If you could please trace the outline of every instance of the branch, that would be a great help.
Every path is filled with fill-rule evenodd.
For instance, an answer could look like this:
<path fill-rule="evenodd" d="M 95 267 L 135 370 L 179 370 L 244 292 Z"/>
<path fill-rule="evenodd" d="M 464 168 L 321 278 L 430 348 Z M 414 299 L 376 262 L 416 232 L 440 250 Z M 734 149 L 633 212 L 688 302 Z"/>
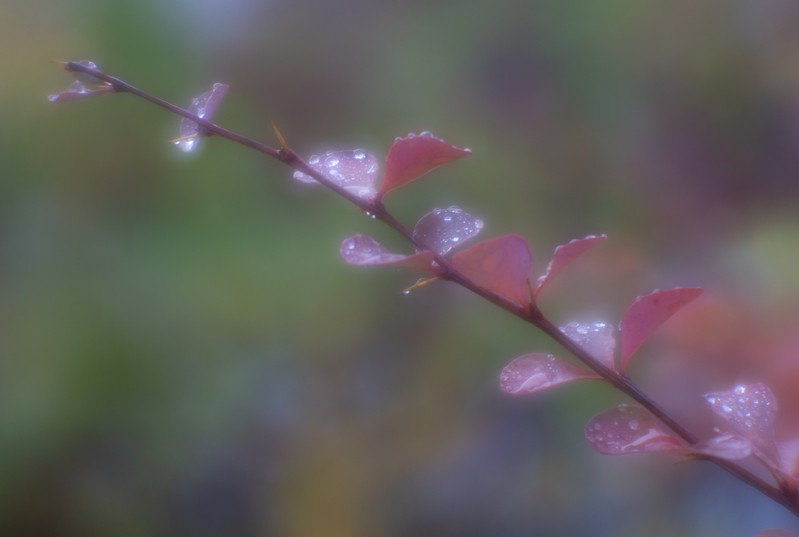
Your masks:
<path fill-rule="evenodd" d="M 357 196 L 338 185 L 316 170 L 286 145 L 279 133 L 281 148 L 275 148 L 222 127 L 102 71 L 90 62 L 64 62 L 64 67 L 67 71 L 79 73 L 104 84 L 105 92 L 129 93 L 165 109 L 172 113 L 197 123 L 204 134 L 218 136 L 252 149 L 276 159 L 293 169 L 309 176 L 371 216 L 393 229 L 420 251 L 434 251 L 417 238 L 410 229 L 393 216 L 380 199 L 365 199 Z M 625 394 L 651 413 L 689 445 L 697 444 L 698 438 L 634 384 L 629 377 L 608 367 L 577 344 L 548 319 L 532 300 L 527 305 L 520 305 L 497 293 L 478 284 L 455 268 L 451 260 L 435 253 L 433 259 L 437 265 L 438 277 L 456 283 L 504 310 L 542 331 L 618 390 Z M 778 503 L 799 517 L 799 506 L 793 496 L 774 486 L 740 465 L 731 461 L 712 457 L 704 457 L 708 460 Z"/>

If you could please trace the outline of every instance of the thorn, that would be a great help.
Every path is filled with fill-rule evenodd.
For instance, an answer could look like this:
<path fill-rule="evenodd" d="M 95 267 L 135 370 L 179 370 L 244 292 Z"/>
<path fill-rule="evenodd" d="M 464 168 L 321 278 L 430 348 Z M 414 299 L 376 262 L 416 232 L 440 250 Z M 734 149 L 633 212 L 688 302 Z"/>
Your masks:
<path fill-rule="evenodd" d="M 288 153 L 290 150 L 285 139 L 274 121 L 271 121 L 272 128 L 280 144 L 281 148 L 284 153 Z"/>
<path fill-rule="evenodd" d="M 406 295 L 417 289 L 427 285 L 436 281 L 441 278 L 437 276 L 418 280 L 417 282 L 403 290 L 402 293 Z"/>

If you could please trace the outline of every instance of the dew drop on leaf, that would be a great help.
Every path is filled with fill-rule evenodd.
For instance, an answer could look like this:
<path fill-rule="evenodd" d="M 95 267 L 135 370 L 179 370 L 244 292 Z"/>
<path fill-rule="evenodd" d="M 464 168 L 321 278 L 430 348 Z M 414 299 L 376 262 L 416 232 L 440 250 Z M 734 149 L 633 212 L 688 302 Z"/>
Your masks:
<path fill-rule="evenodd" d="M 191 103 L 187 110 L 201 119 L 210 121 L 221 103 L 229 88 L 228 84 L 214 83 L 212 89 L 192 99 Z M 182 118 L 179 131 L 179 138 L 174 142 L 182 152 L 192 152 L 198 145 L 199 139 L 205 134 L 198 123 L 188 118 Z"/>
<path fill-rule="evenodd" d="M 65 67 L 66 70 L 74 73 L 75 79 L 66 90 L 56 94 L 52 94 L 48 96 L 48 101 L 55 103 L 65 102 L 84 98 L 103 93 L 112 93 L 116 91 L 112 85 L 88 73 L 76 70 L 70 66 L 79 65 L 94 70 L 98 70 L 98 66 L 93 61 L 86 60 L 66 62 Z"/>
<path fill-rule="evenodd" d="M 608 323 L 601 321 L 597 321 L 590 323 L 585 323 L 571 322 L 560 328 L 565 334 L 587 352 L 599 360 L 606 366 L 611 369 L 615 369 L 614 362 L 614 354 L 615 346 L 614 327 Z"/>
<path fill-rule="evenodd" d="M 423 216 L 414 226 L 413 237 L 442 256 L 447 253 L 453 248 L 460 245 L 479 234 L 484 225 L 483 221 L 467 213 L 457 206 L 452 206 L 445 209 L 437 208 Z"/>
<path fill-rule="evenodd" d="M 500 375 L 500 388 L 506 393 L 514 395 L 523 395 L 535 393 L 575 380 L 584 379 L 596 379 L 600 377 L 594 372 L 571 363 L 554 355 L 542 353 L 533 353 L 518 357 L 508 364 L 502 371 Z"/>
<path fill-rule="evenodd" d="M 346 239 L 340 244 L 340 254 L 343 260 L 351 265 L 360 266 L 400 266 L 433 273 L 432 252 L 419 252 L 409 255 L 393 253 L 386 249 L 375 239 L 367 235 L 357 234 Z"/>
<path fill-rule="evenodd" d="M 600 453 L 611 455 L 651 452 L 665 452 L 682 450 L 682 445 L 679 439 L 665 431 L 659 421 L 643 408 L 627 405 L 620 405 L 596 416 L 589 421 L 585 428 L 585 437 L 592 447 Z"/>
<path fill-rule="evenodd" d="M 753 448 L 751 441 L 744 437 L 732 434 L 721 434 L 697 445 L 690 450 L 700 455 L 709 456 L 727 460 L 741 460 L 751 455 Z"/>
<path fill-rule="evenodd" d="M 363 200 L 373 200 L 376 194 L 376 184 L 379 167 L 377 159 L 371 154 L 361 149 L 333 151 L 320 155 L 312 155 L 307 162 L 311 167 L 329 180 Z M 311 184 L 318 184 L 316 180 L 304 173 L 298 171 L 292 176 L 298 181 Z"/>
<path fill-rule="evenodd" d="M 346 262 L 353 265 L 380 265 L 391 264 L 402 260 L 408 256 L 390 252 L 376 240 L 370 236 L 358 234 L 343 240 L 340 250 L 341 255 Z"/>
<path fill-rule="evenodd" d="M 773 445 L 774 433 L 774 425 L 777 413 L 777 404 L 775 396 L 769 387 L 764 383 L 736 385 L 732 390 L 709 393 L 704 396 L 714 413 L 724 419 L 726 423 L 731 424 L 736 432 L 768 449 Z"/>

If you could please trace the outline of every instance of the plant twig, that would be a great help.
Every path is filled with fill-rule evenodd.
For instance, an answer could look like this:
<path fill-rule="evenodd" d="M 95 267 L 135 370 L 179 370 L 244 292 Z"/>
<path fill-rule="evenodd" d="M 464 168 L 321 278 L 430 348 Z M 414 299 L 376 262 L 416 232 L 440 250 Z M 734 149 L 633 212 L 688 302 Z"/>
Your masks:
<path fill-rule="evenodd" d="M 280 134 L 281 148 L 275 148 L 207 121 L 182 108 L 142 90 L 123 80 L 108 74 L 83 62 L 64 62 L 64 68 L 68 71 L 83 73 L 102 81 L 111 86 L 117 92 L 132 94 L 167 110 L 172 113 L 196 122 L 203 130 L 204 134 L 224 138 L 277 159 L 293 169 L 309 176 L 373 217 L 393 229 L 419 250 L 432 250 L 415 237 L 410 229 L 399 221 L 379 199 L 373 200 L 360 198 L 330 180 L 312 167 L 286 145 Z M 577 344 L 548 319 L 533 302 L 523 306 L 477 284 L 455 268 L 451 261 L 436 253 L 433 258 L 438 267 L 440 278 L 456 283 L 542 331 L 618 390 L 625 394 L 651 413 L 689 445 L 696 445 L 699 438 L 647 395 L 627 376 L 608 367 Z M 739 464 L 728 460 L 712 457 L 694 457 L 708 460 L 781 505 L 799 518 L 799 506 L 794 495 L 772 485 Z"/>

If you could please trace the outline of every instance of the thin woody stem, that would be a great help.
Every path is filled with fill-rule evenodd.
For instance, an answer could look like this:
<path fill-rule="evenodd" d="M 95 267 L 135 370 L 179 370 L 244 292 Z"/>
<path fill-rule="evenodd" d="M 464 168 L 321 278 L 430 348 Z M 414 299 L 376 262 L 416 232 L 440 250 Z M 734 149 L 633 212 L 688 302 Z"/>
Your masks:
<path fill-rule="evenodd" d="M 418 249 L 430 250 L 413 235 L 412 231 L 393 216 L 380 200 L 366 200 L 354 195 L 330 180 L 312 167 L 284 144 L 281 137 L 281 149 L 272 147 L 203 119 L 188 111 L 82 62 L 66 62 L 63 67 L 68 71 L 85 73 L 110 85 L 115 91 L 132 94 L 198 124 L 204 134 L 219 136 L 277 159 L 292 168 L 309 176 L 362 210 L 392 228 Z M 609 368 L 577 344 L 548 319 L 544 315 L 532 301 L 526 305 L 521 305 L 477 284 L 455 268 L 449 260 L 438 254 L 433 258 L 438 267 L 438 277 L 456 283 L 541 330 L 614 387 L 631 398 L 655 416 L 689 445 L 698 443 L 698 438 L 634 384 L 630 378 Z M 750 471 L 731 461 L 709 457 L 703 457 L 783 506 L 799 518 L 799 506 L 795 497 L 772 485 Z"/>

